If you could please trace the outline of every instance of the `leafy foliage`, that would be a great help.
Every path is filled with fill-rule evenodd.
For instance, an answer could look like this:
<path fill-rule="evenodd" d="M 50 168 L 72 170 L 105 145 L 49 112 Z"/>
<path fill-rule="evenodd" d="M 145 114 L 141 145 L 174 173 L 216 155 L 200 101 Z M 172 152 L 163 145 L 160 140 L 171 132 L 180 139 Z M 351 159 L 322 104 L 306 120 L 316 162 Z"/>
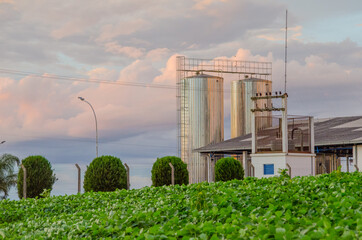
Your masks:
<path fill-rule="evenodd" d="M 151 171 L 152 175 L 152 180 L 153 186 L 157 186 L 170 185 L 171 183 L 171 168 L 169 165 L 170 161 L 174 168 L 175 180 L 175 184 L 188 184 L 189 182 L 189 177 L 187 168 L 187 164 L 184 163 L 180 158 L 173 156 L 167 156 L 162 158 L 158 158 L 155 163 L 154 163 Z"/>
<path fill-rule="evenodd" d="M 17 179 L 17 175 L 14 172 L 14 167 L 15 165 L 19 165 L 20 161 L 17 157 L 10 154 L 4 154 L 0 156 L 0 194 L 2 191 L 3 195 L 4 196 L 0 196 L 0 199 L 6 199 L 8 195 L 9 191 L 12 186 L 16 186 Z"/>
<path fill-rule="evenodd" d="M 85 173 L 84 180 L 84 189 L 86 192 L 93 191 L 97 192 L 100 191 L 106 192 L 110 191 L 114 191 L 117 189 L 127 189 L 127 179 L 126 170 L 120 159 L 116 157 L 110 156 L 101 156 L 94 159 L 88 167 Z"/>
<path fill-rule="evenodd" d="M 279 169 L 278 172 L 280 177 L 285 178 L 289 178 L 290 179 L 291 178 L 289 174 L 288 173 L 288 169 Z"/>
<path fill-rule="evenodd" d="M 41 193 L 46 189 L 51 191 L 54 183 L 57 180 L 53 172 L 51 164 L 47 159 L 42 156 L 37 155 L 35 156 L 30 156 L 22 160 L 22 163 L 26 169 L 27 173 L 26 183 L 27 189 L 27 197 L 30 198 L 41 197 Z M 19 199 L 23 198 L 23 179 L 24 173 L 22 168 L 19 168 L 17 184 L 18 193 Z"/>
<path fill-rule="evenodd" d="M 138 190 L 89 193 L 40 199 L 30 199 L 18 201 L 0 201 L 0 239 L 3 234 L 6 239 L 18 238 L 43 239 L 57 239 L 65 237 L 71 239 L 89 238 L 97 239 L 101 238 L 134 239 L 297 239 L 358 239 L 362 233 L 362 173 L 355 172 L 304 177 L 296 177 L 292 179 L 277 177 L 259 179 L 253 178 L 223 182 L 156 187 L 146 187 Z"/>
<path fill-rule="evenodd" d="M 215 165 L 215 181 L 229 181 L 235 179 L 236 179 L 240 180 L 244 178 L 244 170 L 240 162 L 237 160 L 231 157 L 225 157 L 227 158 L 222 158 L 217 161 Z"/>

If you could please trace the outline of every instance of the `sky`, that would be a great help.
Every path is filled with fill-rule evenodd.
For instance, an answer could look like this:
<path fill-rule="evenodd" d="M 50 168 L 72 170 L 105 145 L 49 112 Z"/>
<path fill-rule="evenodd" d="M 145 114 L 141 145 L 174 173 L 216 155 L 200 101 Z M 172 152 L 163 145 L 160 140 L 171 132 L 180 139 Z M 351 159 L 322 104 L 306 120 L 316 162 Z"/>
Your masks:
<path fill-rule="evenodd" d="M 95 120 L 89 105 L 79 100 L 78 96 L 83 97 L 92 104 L 97 115 L 99 139 L 99 155 L 115 155 L 131 167 L 131 188 L 138 188 L 151 185 L 151 166 L 158 157 L 177 154 L 176 71 L 176 56 L 211 59 L 220 58 L 248 61 L 270 61 L 273 67 L 273 90 L 284 90 L 284 59 L 285 13 L 288 8 L 288 110 L 290 114 L 309 115 L 319 118 L 362 115 L 362 2 L 358 0 L 301 0 L 186 0 L 182 1 L 148 0 L 57 1 L 41 0 L 26 1 L 0 0 L 0 141 L 7 141 L 0 146 L 1 153 L 10 153 L 22 159 L 31 155 L 42 155 L 50 161 L 58 178 L 53 190 L 52 195 L 74 194 L 77 190 L 77 170 L 74 164 L 78 163 L 82 168 L 83 176 L 87 165 L 95 158 Z M 225 91 L 225 139 L 230 138 L 230 95 Z M 16 189 L 12 189 L 11 199 L 17 199 Z M 225 81 L 224 89 L 230 89 L 229 82 Z"/>

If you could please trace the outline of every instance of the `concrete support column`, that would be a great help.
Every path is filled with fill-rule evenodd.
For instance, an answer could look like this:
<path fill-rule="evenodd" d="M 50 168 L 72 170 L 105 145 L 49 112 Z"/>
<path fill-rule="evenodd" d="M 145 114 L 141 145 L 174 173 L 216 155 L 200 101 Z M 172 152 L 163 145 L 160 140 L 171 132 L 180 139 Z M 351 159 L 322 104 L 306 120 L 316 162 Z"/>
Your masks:
<path fill-rule="evenodd" d="M 256 144 L 257 138 L 256 133 L 255 116 L 255 111 L 252 111 L 251 114 L 252 114 L 251 117 L 251 125 L 252 141 L 252 154 L 255 154 L 256 152 Z M 253 109 L 256 109 L 256 101 L 253 101 Z"/>
<path fill-rule="evenodd" d="M 287 94 L 285 93 L 282 99 L 282 106 L 284 109 L 284 111 L 282 111 L 282 149 L 283 153 L 288 153 L 288 132 L 287 109 Z"/>
<path fill-rule="evenodd" d="M 362 145 L 354 145 L 353 148 L 353 162 L 354 170 L 362 171 Z"/>
<path fill-rule="evenodd" d="M 243 151 L 242 159 L 243 169 L 244 167 L 245 177 L 246 177 L 250 176 L 249 169 L 247 154 L 247 151 Z"/>

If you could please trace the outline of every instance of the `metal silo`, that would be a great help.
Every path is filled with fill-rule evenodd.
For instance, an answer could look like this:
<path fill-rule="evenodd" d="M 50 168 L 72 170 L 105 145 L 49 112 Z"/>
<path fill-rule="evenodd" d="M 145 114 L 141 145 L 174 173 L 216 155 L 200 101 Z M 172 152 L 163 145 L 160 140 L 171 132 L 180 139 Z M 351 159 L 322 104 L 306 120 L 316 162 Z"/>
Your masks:
<path fill-rule="evenodd" d="M 188 166 L 190 183 L 205 181 L 207 177 L 207 170 L 206 157 L 201 156 L 199 152 L 193 152 L 193 150 L 204 146 L 208 144 L 220 142 L 224 140 L 224 127 L 223 88 L 223 78 L 204 74 L 199 74 L 194 76 L 181 79 L 181 112 L 180 116 L 181 140 L 181 158 Z"/>
<path fill-rule="evenodd" d="M 258 93 L 262 93 L 263 95 L 267 92 L 272 92 L 272 83 L 270 80 L 266 80 L 255 78 L 249 78 L 251 79 L 236 80 L 232 82 L 231 87 L 231 138 L 233 138 L 247 134 L 251 132 L 251 114 L 252 104 L 251 97 Z M 257 123 L 257 128 L 263 128 L 271 126 L 271 112 L 258 112 L 256 116 L 264 116 Z M 262 105 L 263 107 L 265 103 L 269 108 L 271 105 L 271 101 L 266 99 L 257 103 Z"/>

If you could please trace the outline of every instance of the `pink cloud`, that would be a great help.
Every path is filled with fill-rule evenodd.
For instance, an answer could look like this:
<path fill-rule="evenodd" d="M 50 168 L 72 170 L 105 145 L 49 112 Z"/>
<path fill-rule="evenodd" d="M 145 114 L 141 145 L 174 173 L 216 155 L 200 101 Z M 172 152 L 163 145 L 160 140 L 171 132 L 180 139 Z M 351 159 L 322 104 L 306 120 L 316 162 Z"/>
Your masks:
<path fill-rule="evenodd" d="M 89 22 L 83 19 L 76 19 L 76 20 L 65 23 L 64 25 L 57 29 L 52 31 L 51 34 L 52 37 L 56 39 L 60 39 L 77 34 L 82 33 L 89 24 Z"/>
<path fill-rule="evenodd" d="M 264 39 L 270 41 L 284 41 L 285 39 L 285 28 L 282 28 L 277 31 L 275 30 L 277 29 L 264 29 L 253 31 L 256 33 L 256 37 L 260 39 Z M 303 28 L 302 26 L 298 25 L 299 26 L 289 27 L 288 28 L 288 39 L 291 40 L 300 40 L 299 37 L 301 37 Z"/>
<path fill-rule="evenodd" d="M 167 48 L 157 48 L 152 50 L 147 53 L 146 58 L 151 60 L 154 61 L 158 61 L 162 60 L 170 54 L 170 50 Z"/>
<path fill-rule="evenodd" d="M 203 10 L 213 4 L 220 2 L 226 2 L 229 0 L 193 0 L 196 2 L 194 6 L 193 7 L 194 9 L 199 10 Z"/>
<path fill-rule="evenodd" d="M 111 81 L 116 80 L 117 76 L 117 74 L 115 70 L 110 70 L 106 68 L 102 67 L 100 67 L 91 70 L 87 72 L 87 74 L 91 79 L 95 79 Z"/>
<path fill-rule="evenodd" d="M 167 84 L 172 85 L 176 85 L 175 81 L 176 77 L 176 58 L 177 54 L 171 56 L 168 60 L 165 68 L 161 69 L 162 74 L 154 78 L 154 82 L 157 83 Z"/>
<path fill-rule="evenodd" d="M 107 42 L 111 41 L 116 37 L 122 35 L 129 35 L 141 30 L 145 29 L 149 24 L 148 22 L 142 19 L 135 19 L 137 20 L 130 21 L 126 21 L 116 24 L 107 24 L 102 27 L 100 35 L 97 39 L 97 41 L 102 42 Z"/>
<path fill-rule="evenodd" d="M 127 46 L 122 46 L 120 45 L 116 42 L 110 42 L 105 44 L 105 51 L 110 53 L 124 55 L 131 58 L 138 58 L 144 55 L 144 49 L 140 48 L 131 47 Z"/>

